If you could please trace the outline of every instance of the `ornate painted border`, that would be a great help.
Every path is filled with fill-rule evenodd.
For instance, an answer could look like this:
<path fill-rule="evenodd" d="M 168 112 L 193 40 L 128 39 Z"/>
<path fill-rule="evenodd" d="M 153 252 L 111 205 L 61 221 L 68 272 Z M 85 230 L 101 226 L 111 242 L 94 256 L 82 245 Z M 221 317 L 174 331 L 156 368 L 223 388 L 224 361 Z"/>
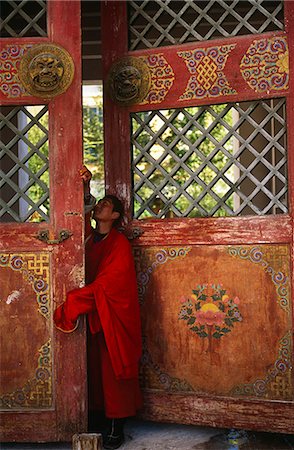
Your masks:
<path fill-rule="evenodd" d="M 51 407 L 53 402 L 52 381 L 52 358 L 51 339 L 49 338 L 47 342 L 40 347 L 38 361 L 34 376 L 21 388 L 19 388 L 14 392 L 0 396 L 0 408 L 4 410 L 10 409 L 27 408 L 47 408 Z M 36 295 L 38 307 L 38 312 L 48 321 L 51 315 L 49 288 L 49 253 L 28 253 L 18 254 L 0 253 L 0 267 L 7 267 L 20 273 L 24 279 L 28 281 Z"/>
<path fill-rule="evenodd" d="M 47 408 L 52 406 L 52 368 L 51 345 L 51 338 L 39 349 L 38 365 L 35 372 L 35 376 L 31 379 L 27 381 L 24 387 L 18 389 L 14 392 L 0 396 L 0 407 L 2 410 L 22 408 Z"/>
<path fill-rule="evenodd" d="M 293 398 L 291 377 L 292 373 L 291 357 L 292 353 L 291 332 L 289 331 L 279 342 L 279 350 L 277 359 L 268 371 L 264 379 L 258 379 L 252 383 L 244 384 L 234 387 L 230 393 L 230 394 L 236 396 L 254 396 L 272 399 L 281 399 L 285 400 Z"/>
<path fill-rule="evenodd" d="M 164 248 L 159 250 L 155 255 L 155 260 L 151 264 L 145 271 L 139 271 L 137 275 L 138 291 L 140 304 L 144 304 L 144 297 L 146 290 L 146 288 L 150 280 L 150 276 L 157 266 L 164 264 L 168 261 L 174 260 L 178 258 L 184 258 L 190 251 L 193 247 L 180 247 L 178 248 Z"/>
<path fill-rule="evenodd" d="M 177 248 L 174 247 L 170 248 L 164 248 L 159 250 L 155 255 L 155 260 L 149 265 L 145 271 L 139 271 L 137 275 L 138 289 L 140 305 L 144 303 L 144 298 L 147 286 L 150 280 L 150 276 L 157 267 L 164 264 L 169 261 L 173 261 L 179 258 L 184 258 L 190 251 L 193 247 L 179 247 Z M 159 366 L 153 362 L 151 355 L 147 348 L 146 337 L 143 337 L 143 353 L 141 361 L 142 367 L 142 376 L 144 379 L 144 370 L 151 370 L 155 375 L 160 384 L 166 390 L 174 392 L 183 391 L 194 391 L 187 381 L 172 377 L 161 370 Z M 141 249 L 139 249 L 139 255 L 135 253 L 135 258 L 141 256 Z"/>
<path fill-rule="evenodd" d="M 151 90 L 147 97 L 145 102 L 135 104 L 132 109 L 136 111 L 144 111 L 147 103 L 152 111 L 159 104 L 161 108 L 179 108 L 193 106 L 193 100 L 197 100 L 199 104 L 205 104 L 209 99 L 225 101 L 239 101 L 239 97 L 251 101 L 254 93 L 263 94 L 265 98 L 270 98 L 277 94 L 281 95 L 287 93 L 289 89 L 289 57 L 290 53 L 286 35 L 282 32 L 271 34 L 252 35 L 233 37 L 224 40 L 221 46 L 219 41 L 213 46 L 211 42 L 203 43 L 198 47 L 189 43 L 161 48 L 160 53 L 155 54 L 148 50 L 136 51 L 136 57 L 143 59 L 148 66 L 152 77 Z"/>
<path fill-rule="evenodd" d="M 175 79 L 175 76 L 172 68 L 163 55 L 164 54 L 153 54 L 145 57 L 141 56 L 140 59 L 142 59 L 148 67 L 151 75 L 151 85 L 148 94 L 146 98 L 141 104 L 154 104 L 161 103 L 165 98 L 172 87 Z"/>
<path fill-rule="evenodd" d="M 178 56 L 184 59 L 188 70 L 191 75 L 184 93 L 180 96 L 179 100 L 195 99 L 207 97 L 215 98 L 216 97 L 237 94 L 237 92 L 229 83 L 224 72 L 228 57 L 230 52 L 235 48 L 236 44 L 220 46 L 205 48 L 199 48 L 189 51 L 178 52 Z"/>
<path fill-rule="evenodd" d="M 264 255 L 259 246 L 248 249 L 243 247 L 229 247 L 228 251 L 229 255 L 243 259 L 247 259 L 256 264 L 260 264 L 263 268 L 265 272 L 269 273 L 275 286 L 278 297 L 278 302 L 283 310 L 289 314 L 290 314 L 289 287 L 289 278 L 282 271 L 277 271 L 264 259 Z"/>
<path fill-rule="evenodd" d="M 144 380 L 145 376 L 143 372 L 147 370 L 152 372 L 156 376 L 157 380 L 164 390 L 171 392 L 184 392 L 182 391 L 191 392 L 195 392 L 195 390 L 186 380 L 182 380 L 178 378 L 172 377 L 167 373 L 162 371 L 159 365 L 154 363 L 152 357 L 147 348 L 146 337 L 147 336 L 143 336 L 143 350 L 141 360 L 142 369 L 143 368 L 145 369 L 141 371 L 141 376 Z M 147 379 L 148 377 L 148 371 L 147 373 Z"/>
<path fill-rule="evenodd" d="M 0 90 L 3 94 L 9 98 L 16 98 L 30 95 L 25 89 L 20 80 L 18 74 L 21 60 L 24 54 L 28 49 L 32 47 L 32 44 L 22 45 L 16 45 L 8 45 L 1 50 L 0 55 Z"/>
<path fill-rule="evenodd" d="M 292 356 L 292 350 L 291 331 L 288 331 L 284 337 L 279 342 L 279 346 L 278 355 L 276 360 L 266 374 L 264 379 L 259 379 L 251 383 L 239 385 L 231 390 L 230 395 L 249 396 L 255 395 L 259 397 L 270 398 L 276 398 L 291 399 L 293 395 L 292 390 L 291 372 L 292 368 L 291 360 Z M 248 248 L 240 247 L 229 247 L 228 252 L 231 256 L 248 260 L 255 264 L 259 264 L 263 267 L 264 271 L 270 274 L 278 296 L 277 301 L 281 308 L 285 311 L 287 315 L 290 315 L 289 277 L 282 272 L 275 269 L 265 259 L 264 254 L 259 247 Z"/>
<path fill-rule="evenodd" d="M 251 44 L 242 59 L 240 65 L 240 71 L 243 78 L 250 88 L 259 93 L 264 92 L 286 90 L 289 88 L 289 58 L 287 41 L 286 37 L 281 36 L 279 37 L 275 36 L 275 37 L 256 40 Z"/>
<path fill-rule="evenodd" d="M 19 271 L 22 275 L 24 279 L 30 283 L 36 295 L 37 302 L 39 306 L 38 312 L 47 319 L 49 319 L 50 313 L 49 279 L 49 255 L 46 253 L 37 253 L 15 254 L 0 254 L 0 267 L 8 267 L 15 271 Z"/>

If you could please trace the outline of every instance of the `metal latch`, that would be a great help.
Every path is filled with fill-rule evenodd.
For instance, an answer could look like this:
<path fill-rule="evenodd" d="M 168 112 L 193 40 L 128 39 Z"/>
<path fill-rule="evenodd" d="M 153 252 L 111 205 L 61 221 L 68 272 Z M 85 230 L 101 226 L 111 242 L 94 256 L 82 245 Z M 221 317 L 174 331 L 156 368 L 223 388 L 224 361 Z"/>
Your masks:
<path fill-rule="evenodd" d="M 41 230 L 35 237 L 40 240 L 50 245 L 54 244 L 58 244 L 69 238 L 73 233 L 67 230 L 62 230 L 59 232 L 58 239 L 50 239 L 50 235 L 49 230 Z"/>
<path fill-rule="evenodd" d="M 130 240 L 133 240 L 140 237 L 144 232 L 144 230 L 140 227 L 132 227 L 130 228 L 125 230 L 126 237 Z"/>

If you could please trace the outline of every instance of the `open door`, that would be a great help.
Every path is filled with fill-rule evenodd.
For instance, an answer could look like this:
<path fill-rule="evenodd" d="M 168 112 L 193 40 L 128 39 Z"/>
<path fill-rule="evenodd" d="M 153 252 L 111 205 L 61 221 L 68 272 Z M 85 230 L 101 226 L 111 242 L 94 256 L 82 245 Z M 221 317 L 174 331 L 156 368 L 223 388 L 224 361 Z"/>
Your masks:
<path fill-rule="evenodd" d="M 133 239 L 142 312 L 144 348 L 141 373 L 145 397 L 144 418 L 161 421 L 284 432 L 293 432 L 293 344 L 292 340 L 293 238 L 294 147 L 292 126 L 294 109 L 292 80 L 294 35 L 290 23 L 294 16 L 293 2 L 222 2 L 161 2 L 131 0 L 127 2 L 102 1 L 102 35 L 105 88 L 105 147 L 106 189 L 123 197 L 129 208 L 129 234 Z"/>
<path fill-rule="evenodd" d="M 64 301 L 66 292 L 80 285 L 84 278 L 83 267 L 83 195 L 79 172 L 82 161 L 81 75 L 80 38 L 80 1 L 41 1 L 1 2 L 2 26 L 1 53 L 1 215 L 0 236 L 1 248 L 0 260 L 1 310 L 1 374 L 0 379 L 1 441 L 48 441 L 71 440 L 73 433 L 85 430 L 87 414 L 85 334 L 82 324 L 74 334 L 67 335 L 54 329 L 52 317 L 56 305 Z"/>

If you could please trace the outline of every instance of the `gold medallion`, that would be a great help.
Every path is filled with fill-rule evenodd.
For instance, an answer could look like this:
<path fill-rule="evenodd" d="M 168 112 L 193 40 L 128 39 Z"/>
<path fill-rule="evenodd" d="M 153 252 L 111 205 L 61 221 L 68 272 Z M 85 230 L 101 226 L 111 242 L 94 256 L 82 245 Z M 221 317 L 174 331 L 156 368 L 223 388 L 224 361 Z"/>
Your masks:
<path fill-rule="evenodd" d="M 27 92 L 34 96 L 47 99 L 52 98 L 66 91 L 71 84 L 74 76 L 74 63 L 69 53 L 61 47 L 55 44 L 40 44 L 32 47 L 25 53 L 21 61 L 20 66 L 19 77 Z"/>
<path fill-rule="evenodd" d="M 114 102 L 127 106 L 140 103 L 144 100 L 150 90 L 151 80 L 151 75 L 148 67 L 142 59 L 129 56 L 121 59 L 112 66 L 107 81 L 107 89 L 108 93 Z"/>

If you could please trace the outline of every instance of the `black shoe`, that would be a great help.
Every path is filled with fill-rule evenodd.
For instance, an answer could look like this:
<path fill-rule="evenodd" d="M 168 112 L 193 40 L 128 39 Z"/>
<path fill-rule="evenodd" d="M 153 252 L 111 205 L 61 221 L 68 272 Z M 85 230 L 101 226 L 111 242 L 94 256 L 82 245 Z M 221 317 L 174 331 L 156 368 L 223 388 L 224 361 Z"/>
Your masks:
<path fill-rule="evenodd" d="M 125 421 L 124 417 L 120 419 L 110 419 L 109 424 L 107 431 L 103 437 L 103 446 L 105 449 L 112 450 L 119 448 L 124 442 L 125 439 L 123 430 Z"/>
<path fill-rule="evenodd" d="M 112 450 L 117 449 L 123 444 L 125 440 L 124 435 L 122 432 L 121 434 L 115 435 L 107 435 L 103 440 L 103 448 L 106 449 Z"/>

